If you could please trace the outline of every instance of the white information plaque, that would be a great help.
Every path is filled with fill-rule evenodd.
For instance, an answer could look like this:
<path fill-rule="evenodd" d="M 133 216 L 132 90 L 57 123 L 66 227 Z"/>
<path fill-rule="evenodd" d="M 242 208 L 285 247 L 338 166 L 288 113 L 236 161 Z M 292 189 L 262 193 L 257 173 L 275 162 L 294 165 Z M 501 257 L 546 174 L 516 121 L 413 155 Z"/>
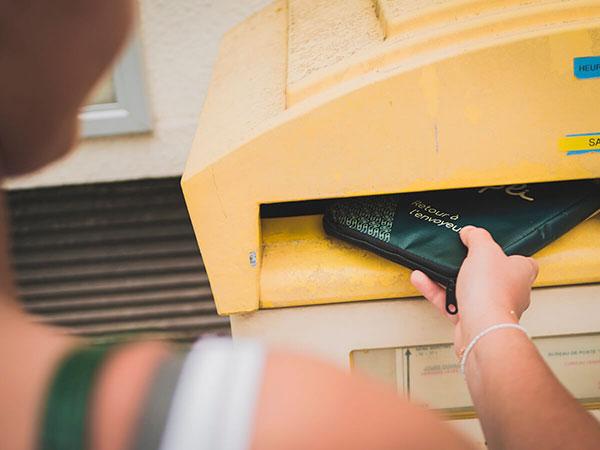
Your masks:
<path fill-rule="evenodd" d="M 451 344 L 442 345 L 406 347 L 391 349 L 354 350 L 351 355 L 351 365 L 355 369 L 364 371 L 394 386 L 413 400 L 431 408 L 444 411 L 452 418 L 474 417 L 472 402 L 465 382 L 460 373 L 459 365 Z M 534 342 L 543 357 L 562 383 L 580 402 L 591 408 L 600 408 L 600 334 L 579 335 L 535 338 Z"/>

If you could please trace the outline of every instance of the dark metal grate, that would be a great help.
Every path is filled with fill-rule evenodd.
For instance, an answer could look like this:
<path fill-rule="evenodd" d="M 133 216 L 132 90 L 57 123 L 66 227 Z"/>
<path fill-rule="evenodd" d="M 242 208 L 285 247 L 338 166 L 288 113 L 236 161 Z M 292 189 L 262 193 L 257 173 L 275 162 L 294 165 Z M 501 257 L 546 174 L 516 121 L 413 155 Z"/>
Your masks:
<path fill-rule="evenodd" d="M 169 178 L 88 185 L 9 191 L 8 198 L 12 219 L 12 238 L 14 263 L 20 294 L 25 307 L 45 321 L 64 326 L 76 333 L 90 336 L 139 335 L 188 342 L 203 334 L 229 334 L 228 318 L 217 316 L 207 277 L 187 213 L 177 178 Z"/>

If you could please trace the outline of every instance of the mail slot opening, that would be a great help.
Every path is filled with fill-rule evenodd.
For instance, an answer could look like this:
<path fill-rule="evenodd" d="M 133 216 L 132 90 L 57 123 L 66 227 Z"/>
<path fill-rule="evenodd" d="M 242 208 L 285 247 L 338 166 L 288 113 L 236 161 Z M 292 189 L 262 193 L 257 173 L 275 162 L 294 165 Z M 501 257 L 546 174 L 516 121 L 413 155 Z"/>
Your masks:
<path fill-rule="evenodd" d="M 260 303 L 262 308 L 328 303 L 414 297 L 418 294 L 409 283 L 410 269 L 376 255 L 368 251 L 328 235 L 323 228 L 323 213 L 340 199 L 338 198 L 267 204 L 261 205 L 262 260 L 260 278 Z M 600 219 L 597 215 L 578 225 L 566 234 L 535 254 L 540 264 L 540 273 L 535 286 L 550 286 L 600 282 Z M 529 202 L 531 193 L 526 185 L 502 186 L 507 195 Z M 480 191 L 501 189 L 497 186 L 479 187 Z M 569 185 L 561 182 L 561 189 L 568 189 Z"/>

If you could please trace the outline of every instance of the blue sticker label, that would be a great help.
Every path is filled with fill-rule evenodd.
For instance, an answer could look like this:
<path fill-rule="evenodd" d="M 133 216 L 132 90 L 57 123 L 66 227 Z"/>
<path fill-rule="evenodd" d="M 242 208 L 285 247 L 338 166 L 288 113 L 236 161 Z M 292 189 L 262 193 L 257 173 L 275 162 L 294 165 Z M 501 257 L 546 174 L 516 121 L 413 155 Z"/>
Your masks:
<path fill-rule="evenodd" d="M 574 58 L 574 73 L 576 78 L 581 79 L 600 78 L 600 56 L 592 56 L 588 57 L 582 57 Z"/>

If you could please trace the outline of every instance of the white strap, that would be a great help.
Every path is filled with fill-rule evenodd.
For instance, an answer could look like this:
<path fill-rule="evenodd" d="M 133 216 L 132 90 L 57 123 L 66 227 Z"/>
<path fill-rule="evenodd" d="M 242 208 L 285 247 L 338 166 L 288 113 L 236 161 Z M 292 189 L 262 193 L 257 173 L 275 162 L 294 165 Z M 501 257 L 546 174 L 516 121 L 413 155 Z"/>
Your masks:
<path fill-rule="evenodd" d="M 262 380 L 265 357 L 265 352 L 262 346 L 252 341 L 233 341 L 226 339 L 207 339 L 196 344 L 186 359 L 175 393 L 161 444 L 160 450 L 249 450 L 256 403 Z"/>
<path fill-rule="evenodd" d="M 463 376 L 465 375 L 465 368 L 467 359 L 470 353 L 477 342 L 483 337 L 489 333 L 501 329 L 516 329 L 521 331 L 528 335 L 526 329 L 519 325 L 514 323 L 502 323 L 500 324 L 493 325 L 485 329 L 472 339 L 466 348 L 462 356 L 460 364 L 460 369 Z"/>

